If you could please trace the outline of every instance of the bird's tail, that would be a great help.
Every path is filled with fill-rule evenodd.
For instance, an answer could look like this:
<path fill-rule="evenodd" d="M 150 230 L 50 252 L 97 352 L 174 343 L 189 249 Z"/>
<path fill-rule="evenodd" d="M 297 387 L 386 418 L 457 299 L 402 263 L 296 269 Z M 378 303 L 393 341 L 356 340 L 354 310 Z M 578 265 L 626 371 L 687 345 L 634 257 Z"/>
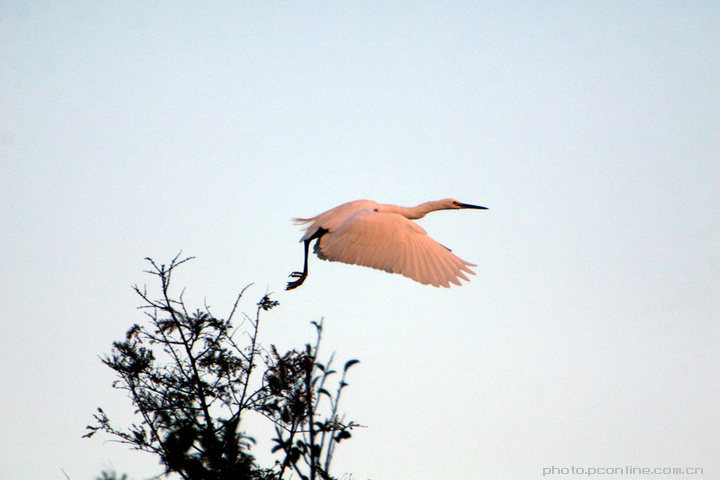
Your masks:
<path fill-rule="evenodd" d="M 298 225 L 304 225 L 309 223 L 313 221 L 316 218 L 297 218 L 297 217 L 292 219 L 295 224 Z"/>

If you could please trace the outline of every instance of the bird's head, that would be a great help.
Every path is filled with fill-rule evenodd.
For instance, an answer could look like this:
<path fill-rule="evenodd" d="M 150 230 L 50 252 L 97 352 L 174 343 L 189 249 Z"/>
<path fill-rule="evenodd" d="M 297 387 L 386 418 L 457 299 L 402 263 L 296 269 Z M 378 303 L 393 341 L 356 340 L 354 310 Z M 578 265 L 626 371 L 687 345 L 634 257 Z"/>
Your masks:
<path fill-rule="evenodd" d="M 443 209 L 487 209 L 487 207 L 480 206 L 469 204 L 463 203 L 457 200 L 450 198 L 439 201 L 441 202 Z"/>

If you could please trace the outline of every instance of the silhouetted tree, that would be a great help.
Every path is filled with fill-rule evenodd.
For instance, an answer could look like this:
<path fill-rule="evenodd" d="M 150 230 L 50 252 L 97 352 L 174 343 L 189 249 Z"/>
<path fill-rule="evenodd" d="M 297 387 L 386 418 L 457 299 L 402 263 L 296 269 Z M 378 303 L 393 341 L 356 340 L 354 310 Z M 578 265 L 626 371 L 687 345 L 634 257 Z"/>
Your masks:
<path fill-rule="evenodd" d="M 207 308 L 190 313 L 181 296 L 173 298 L 169 290 L 173 271 L 191 258 L 178 260 L 179 255 L 167 266 L 147 259 L 153 268 L 147 272 L 161 280 L 160 299 L 152 299 L 146 288 L 134 287 L 149 318 L 149 325 L 134 324 L 128 331 L 125 340 L 114 342 L 111 353 L 101 359 L 119 376 L 112 386 L 128 393 L 141 421 L 125 429 L 116 428 L 102 409 L 98 408 L 94 424 L 88 426 L 87 438 L 101 430 L 136 449 L 158 455 L 168 474 L 174 472 L 189 480 L 281 480 L 287 471 L 294 471 L 303 479 L 330 479 L 329 470 L 335 447 L 341 441 L 350 437 L 350 430 L 358 425 L 338 417 L 338 405 L 348 369 L 359 361 L 353 360 L 346 363 L 334 396 L 326 389 L 326 380 L 336 372 L 330 369 L 333 357 L 323 366 L 317 358 L 322 332 L 322 323 L 316 323 L 317 341 L 313 347 L 307 345 L 300 352 L 293 350 L 281 355 L 273 345 L 268 352 L 257 343 L 261 313 L 279 305 L 266 294 L 258 303 L 254 319 L 243 314 L 239 326 L 246 326 L 243 344 L 236 341 L 237 328 L 232 323 L 245 289 L 240 293 L 227 319 L 216 319 Z M 274 451 L 283 455 L 272 468 L 259 468 L 249 450 L 254 440 L 239 430 L 242 415 L 249 411 L 259 412 L 274 423 L 276 434 Z M 258 361 L 263 359 L 267 370 L 253 385 Z"/>
<path fill-rule="evenodd" d="M 281 356 L 273 346 L 265 380 L 266 388 L 263 392 L 261 411 L 265 412 L 275 422 L 276 442 L 273 452 L 280 451 L 285 452 L 285 459 L 280 468 L 279 478 L 282 478 L 286 468 L 294 468 L 302 478 L 306 478 L 298 467 L 298 461 L 301 457 L 309 468 L 311 480 L 318 476 L 323 479 L 329 479 L 329 468 L 336 445 L 343 440 L 351 437 L 350 429 L 359 425 L 352 422 L 345 424 L 344 419 L 338 417 L 338 406 L 342 390 L 348 385 L 345 380 L 348 369 L 359 360 L 349 360 L 344 366 L 342 376 L 334 396 L 326 389 L 326 381 L 337 372 L 331 369 L 333 357 L 324 365 L 319 363 L 316 358 L 322 333 L 322 323 L 311 322 L 317 328 L 318 339 L 314 349 L 308 344 L 303 352 L 291 351 Z M 330 416 L 322 421 L 316 421 L 318 407 L 323 397 L 330 405 Z"/>
<path fill-rule="evenodd" d="M 128 480 L 127 474 L 123 474 L 119 476 L 118 475 L 114 470 L 109 470 L 111 471 L 103 471 L 100 476 L 95 479 L 98 480 Z"/>

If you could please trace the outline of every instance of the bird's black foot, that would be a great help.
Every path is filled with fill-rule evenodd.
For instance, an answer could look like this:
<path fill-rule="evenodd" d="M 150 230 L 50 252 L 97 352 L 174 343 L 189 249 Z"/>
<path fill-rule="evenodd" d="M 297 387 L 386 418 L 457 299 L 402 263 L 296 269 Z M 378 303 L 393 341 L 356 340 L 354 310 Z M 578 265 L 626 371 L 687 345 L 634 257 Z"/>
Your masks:
<path fill-rule="evenodd" d="M 290 290 L 294 289 L 298 287 L 303 283 L 307 276 L 307 273 L 303 272 L 294 272 L 289 275 L 291 278 L 295 278 L 299 279 L 288 283 L 286 287 L 286 290 Z"/>

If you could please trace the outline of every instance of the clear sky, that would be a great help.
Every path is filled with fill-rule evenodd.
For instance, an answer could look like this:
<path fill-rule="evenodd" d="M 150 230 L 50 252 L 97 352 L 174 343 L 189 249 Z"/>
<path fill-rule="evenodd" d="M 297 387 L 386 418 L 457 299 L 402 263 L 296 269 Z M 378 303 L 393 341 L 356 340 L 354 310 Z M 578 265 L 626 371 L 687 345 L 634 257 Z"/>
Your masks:
<path fill-rule="evenodd" d="M 366 426 L 338 450 L 333 473 L 356 479 L 540 479 L 545 467 L 703 467 L 707 479 L 720 475 L 720 8 L 719 2 L 29 2 L 9 0 L 0 4 L 0 299 L 4 310 L 0 334 L 0 480 L 46 480 L 91 479 L 109 467 L 141 480 L 162 472 L 153 457 L 97 437 L 81 439 L 97 405 L 119 422 L 130 421 L 132 408 L 99 358 L 134 323 L 144 319 L 130 285 L 151 282 L 143 257 L 166 263 L 179 252 L 197 257 L 174 277 L 194 305 L 210 304 L 218 317 L 228 314 L 238 291 L 254 282 L 240 308 L 249 313 L 267 290 L 282 304 L 264 317 L 260 341 L 289 349 L 313 340 L 311 321 L 325 317 L 325 353 L 336 351 L 340 362 L 357 357 L 343 405 L 348 417 Z M 487 211 L 437 212 L 418 222 L 435 238 L 478 268 L 471 282 L 448 290 L 423 286 L 398 275 L 311 259 L 309 279 L 299 290 L 283 292 L 288 274 L 302 266 L 301 232 L 290 218 L 313 215 L 347 201 L 364 198 L 408 206 L 447 197 L 490 207 Z M 270 445 L 262 441 L 253 452 L 267 464 Z"/>

